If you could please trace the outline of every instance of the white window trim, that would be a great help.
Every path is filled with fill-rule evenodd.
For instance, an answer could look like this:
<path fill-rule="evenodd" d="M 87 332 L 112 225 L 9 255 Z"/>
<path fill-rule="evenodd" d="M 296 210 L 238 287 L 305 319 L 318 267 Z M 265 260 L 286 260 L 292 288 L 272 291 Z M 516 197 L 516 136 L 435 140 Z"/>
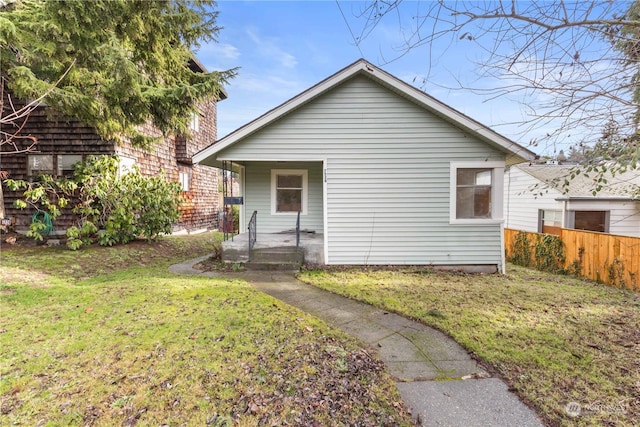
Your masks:
<path fill-rule="evenodd" d="M 119 155 L 118 157 L 119 161 L 118 170 L 118 176 L 123 176 L 133 171 L 136 164 L 136 159 L 130 157 Z"/>
<path fill-rule="evenodd" d="M 189 172 L 185 172 L 181 171 L 179 173 L 179 179 L 181 187 L 182 192 L 186 192 L 190 191 L 190 176 Z"/>
<path fill-rule="evenodd" d="M 450 162 L 450 224 L 465 224 L 469 225 L 480 224 L 498 224 L 503 222 L 504 175 L 505 163 L 500 161 L 475 161 L 471 162 Z M 491 218 L 456 218 L 457 172 L 461 168 L 477 168 L 492 169 L 491 208 Z"/>
<path fill-rule="evenodd" d="M 308 209 L 308 170 L 304 169 L 271 169 L 271 215 L 281 215 L 290 216 L 297 215 L 297 212 L 277 212 L 277 199 L 276 184 L 277 182 L 276 177 L 281 174 L 296 175 L 302 175 L 303 180 L 302 185 L 302 206 L 301 215 L 307 215 Z"/>
<path fill-rule="evenodd" d="M 189 128 L 191 131 L 198 132 L 200 131 L 200 113 L 198 112 L 192 112 L 191 117 L 191 122 L 190 120 Z"/>

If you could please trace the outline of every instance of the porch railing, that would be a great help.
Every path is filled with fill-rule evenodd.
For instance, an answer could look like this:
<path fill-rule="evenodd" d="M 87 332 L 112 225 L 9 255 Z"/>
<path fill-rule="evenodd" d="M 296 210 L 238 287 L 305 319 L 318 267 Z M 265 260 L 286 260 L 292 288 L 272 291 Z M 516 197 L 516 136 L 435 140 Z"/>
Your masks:
<path fill-rule="evenodd" d="M 299 210 L 297 214 L 296 229 L 296 250 L 300 249 L 299 248 L 300 238 L 300 212 Z"/>
<path fill-rule="evenodd" d="M 250 261 L 252 256 L 252 251 L 254 247 L 257 237 L 257 211 L 254 211 L 249 222 L 248 229 L 248 250 L 249 252 L 248 255 Z"/>

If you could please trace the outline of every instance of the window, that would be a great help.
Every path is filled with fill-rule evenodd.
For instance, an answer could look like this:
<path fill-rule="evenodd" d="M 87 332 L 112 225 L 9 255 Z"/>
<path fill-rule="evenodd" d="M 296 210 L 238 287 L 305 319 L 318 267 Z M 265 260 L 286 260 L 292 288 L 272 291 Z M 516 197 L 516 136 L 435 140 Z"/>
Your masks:
<path fill-rule="evenodd" d="M 451 164 L 451 180 L 450 223 L 474 223 L 491 222 L 502 219 L 502 195 L 504 166 L 503 162 L 460 162 Z"/>
<path fill-rule="evenodd" d="M 556 235 L 560 235 L 560 230 L 562 226 L 562 210 L 539 210 L 539 221 L 538 232 L 543 233 Z"/>
<path fill-rule="evenodd" d="M 134 158 L 132 158 L 124 156 L 119 156 L 119 176 L 121 176 L 133 171 L 136 161 Z"/>
<path fill-rule="evenodd" d="M 74 172 L 74 165 L 77 163 L 82 162 L 82 155 L 63 155 L 57 155 L 57 172 L 58 176 L 62 176 L 69 177 L 73 176 Z"/>
<path fill-rule="evenodd" d="M 51 154 L 33 154 L 28 156 L 28 176 L 33 177 L 40 175 L 54 175 L 54 156 Z"/>
<path fill-rule="evenodd" d="M 570 215 L 572 226 L 571 228 L 582 230 L 609 233 L 609 211 L 570 211 Z"/>
<path fill-rule="evenodd" d="M 41 175 L 62 176 L 70 177 L 73 176 L 75 164 L 84 160 L 82 155 L 61 154 L 57 155 L 51 154 L 32 154 L 28 156 L 28 176 L 33 177 Z"/>
<path fill-rule="evenodd" d="M 185 192 L 189 191 L 190 187 L 190 177 L 188 172 L 179 172 L 179 178 L 182 191 Z"/>
<path fill-rule="evenodd" d="M 272 214 L 291 214 L 299 212 L 306 215 L 307 207 L 308 176 L 306 170 L 272 170 Z"/>
<path fill-rule="evenodd" d="M 191 120 L 189 128 L 191 131 L 198 132 L 199 130 L 199 126 L 200 114 L 194 111 L 191 115 Z"/>

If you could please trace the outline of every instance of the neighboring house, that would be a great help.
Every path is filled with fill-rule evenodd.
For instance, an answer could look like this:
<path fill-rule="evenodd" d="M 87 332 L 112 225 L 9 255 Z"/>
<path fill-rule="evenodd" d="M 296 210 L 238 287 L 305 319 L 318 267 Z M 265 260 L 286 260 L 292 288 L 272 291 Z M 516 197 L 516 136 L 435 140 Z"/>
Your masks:
<path fill-rule="evenodd" d="M 257 211 L 259 233 L 278 233 L 295 227 L 297 211 L 301 211 L 301 229 L 322 234 L 326 264 L 396 264 L 465 267 L 490 271 L 502 270 L 504 266 L 503 233 L 503 173 L 505 166 L 535 158 L 533 153 L 424 93 L 363 60 L 359 60 L 295 97 L 228 135 L 194 156 L 194 162 L 219 167 L 223 161 L 232 162 L 240 177 L 244 198 L 240 216 L 240 230 L 245 230 L 253 211 Z"/>
<path fill-rule="evenodd" d="M 621 175 L 605 176 L 608 182 L 594 195 L 596 185 L 593 172 L 587 177 L 583 172 L 570 179 L 571 173 L 578 166 L 564 165 L 519 165 L 509 168 L 505 173 L 505 227 L 523 231 L 559 234 L 561 228 L 577 229 L 629 236 L 640 237 L 640 199 L 632 197 L 630 191 L 634 185 L 640 185 L 640 171 L 630 171 Z"/>
<path fill-rule="evenodd" d="M 28 117 L 20 134 L 33 136 L 39 141 L 32 152 L 2 155 L 2 169 L 9 172 L 10 178 L 28 180 L 40 174 L 50 174 L 56 176 L 70 176 L 73 172 L 73 165 L 91 155 L 119 155 L 122 171 L 136 164 L 144 176 L 156 175 L 163 171 L 167 179 L 182 184 L 182 195 L 181 218 L 173 229 L 190 231 L 216 227 L 219 208 L 218 195 L 218 169 L 202 165 L 193 165 L 192 156 L 216 139 L 217 127 L 217 99 L 212 99 L 199 104 L 199 114 L 194 114 L 191 124 L 192 137 L 172 136 L 163 138 L 148 151 L 136 148 L 126 143 L 121 145 L 103 139 L 90 127 L 73 118 L 64 117 L 46 106 L 39 107 Z M 19 210 L 13 207 L 13 201 L 20 195 L 4 188 L 6 216 L 15 219 L 15 227 L 19 232 L 28 229 L 34 211 L 29 209 Z M 66 213 L 53 223 L 58 234 L 74 223 L 74 217 Z M 146 135 L 162 136 L 160 132 L 151 125 L 144 128 Z M 194 60 L 189 64 L 195 71 L 205 71 L 203 66 Z M 2 150 L 10 150 L 9 146 L 2 146 Z M 222 94 L 221 99 L 225 99 L 227 94 Z"/>

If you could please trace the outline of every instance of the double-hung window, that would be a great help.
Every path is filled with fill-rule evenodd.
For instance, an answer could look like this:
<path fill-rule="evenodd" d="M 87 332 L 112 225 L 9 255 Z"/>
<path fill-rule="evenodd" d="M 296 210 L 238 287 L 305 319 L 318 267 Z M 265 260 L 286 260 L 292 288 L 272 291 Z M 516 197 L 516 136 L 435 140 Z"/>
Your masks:
<path fill-rule="evenodd" d="M 308 177 L 307 170 L 272 170 L 271 176 L 272 202 L 272 214 L 291 214 L 299 212 L 306 215 L 307 209 Z"/>
<path fill-rule="evenodd" d="M 450 167 L 451 188 L 450 205 L 450 223 L 474 223 L 493 222 L 502 220 L 503 183 L 504 163 L 500 162 L 453 162 Z"/>
<path fill-rule="evenodd" d="M 77 163 L 82 162 L 84 156 L 73 154 L 28 154 L 28 168 L 27 172 L 29 177 L 36 177 L 40 175 L 48 175 L 62 177 L 60 176 L 71 177 L 74 173 L 74 165 Z"/>
<path fill-rule="evenodd" d="M 54 154 L 32 154 L 28 156 L 28 176 L 33 177 L 40 175 L 54 175 L 55 168 L 54 167 Z"/>

